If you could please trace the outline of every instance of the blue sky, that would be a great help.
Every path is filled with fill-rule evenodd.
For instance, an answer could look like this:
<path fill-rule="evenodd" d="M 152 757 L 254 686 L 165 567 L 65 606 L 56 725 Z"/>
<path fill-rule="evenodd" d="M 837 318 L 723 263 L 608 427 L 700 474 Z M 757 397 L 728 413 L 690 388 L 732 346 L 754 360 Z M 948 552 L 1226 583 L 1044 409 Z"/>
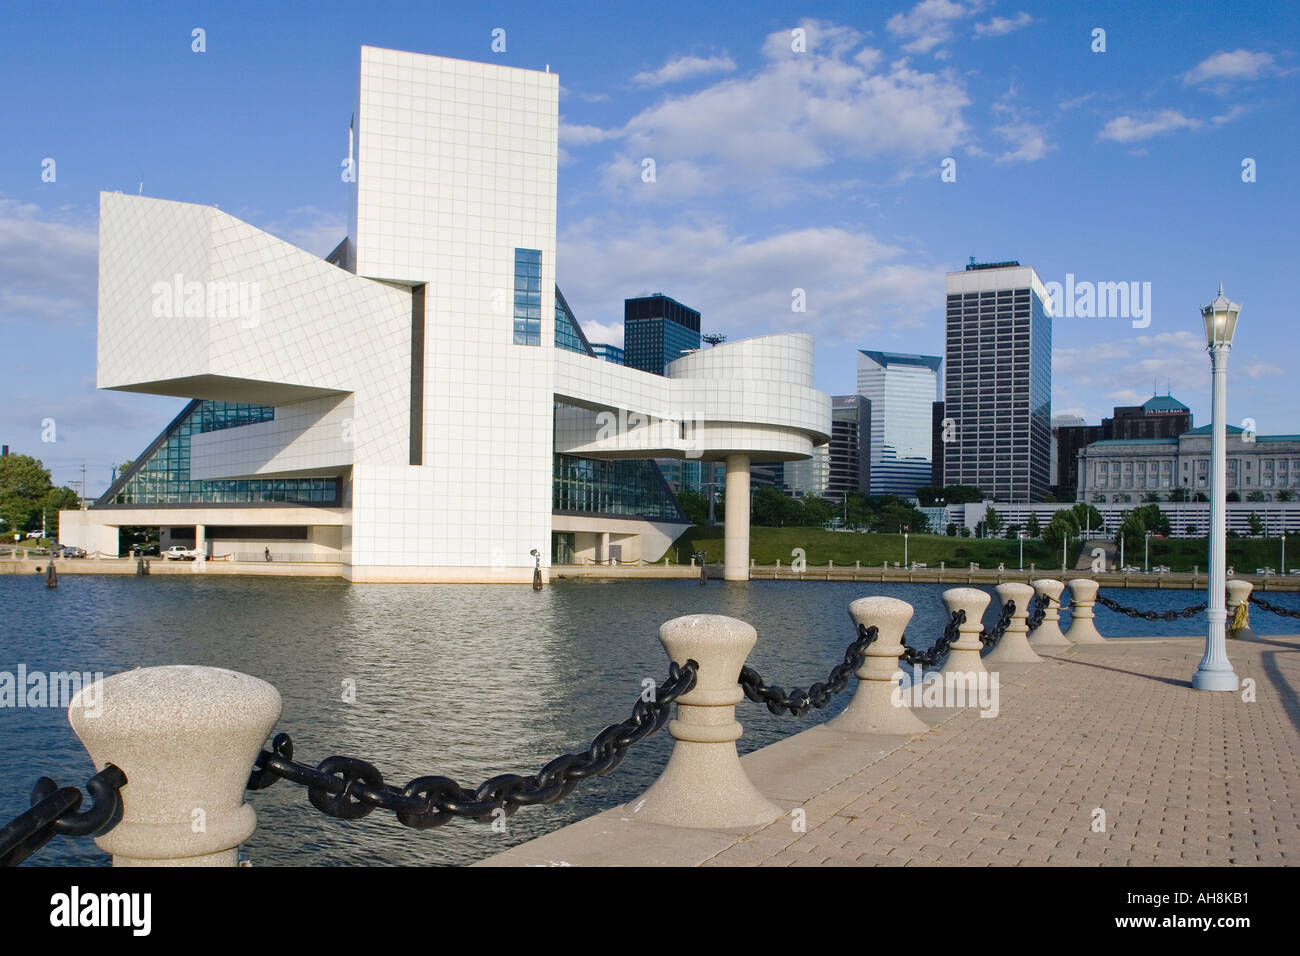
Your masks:
<path fill-rule="evenodd" d="M 1220 282 L 1244 308 L 1229 369 L 1229 420 L 1253 417 L 1261 434 L 1298 432 L 1293 282 L 1298 268 L 1297 93 L 1300 82 L 1300 5 L 1241 2 L 1160 4 L 925 0 L 921 3 L 705 4 L 658 1 L 652 4 L 345 4 L 7 4 L 0 17 L 0 80 L 5 91 L 0 146 L 0 341 L 5 367 L 26 381 L 0 398 L 0 441 L 45 460 L 59 483 L 79 482 L 84 458 L 89 494 L 104 490 L 113 463 L 135 457 L 183 404 L 177 399 L 95 391 L 95 317 L 98 191 L 109 189 L 213 205 L 323 256 L 346 234 L 346 188 L 339 177 L 362 43 L 552 71 L 561 77 L 557 279 L 592 340 L 620 342 L 623 297 L 661 290 L 702 311 L 704 327 L 735 339 L 775 331 L 810 330 L 817 341 L 817 387 L 835 394 L 854 390 L 856 348 L 943 354 L 944 275 L 969 261 L 1019 259 L 1047 281 L 1150 282 L 1150 325 L 1137 329 L 1129 318 L 1058 318 L 1054 325 L 1053 412 L 1098 417 L 1168 387 L 1207 424 L 1209 377 L 1198 312 Z M 191 51 L 193 28 L 206 30 L 206 53 Z M 506 52 L 490 51 L 493 29 L 506 30 Z M 805 290 L 807 312 L 791 312 L 793 289 Z M 43 420 L 54 419 L 56 442 L 41 443 Z M 656 160 L 655 182 L 641 181 L 645 157 Z M 1255 182 L 1242 182 L 1244 159 L 1254 160 Z M 42 181 L 44 159 L 55 160 L 55 181 Z M 942 181 L 944 160 L 955 161 L 956 181 Z M 1093 52 L 1095 29 L 1105 30 L 1105 52 Z M 804 30 L 804 50 L 793 51 L 793 29 Z"/>

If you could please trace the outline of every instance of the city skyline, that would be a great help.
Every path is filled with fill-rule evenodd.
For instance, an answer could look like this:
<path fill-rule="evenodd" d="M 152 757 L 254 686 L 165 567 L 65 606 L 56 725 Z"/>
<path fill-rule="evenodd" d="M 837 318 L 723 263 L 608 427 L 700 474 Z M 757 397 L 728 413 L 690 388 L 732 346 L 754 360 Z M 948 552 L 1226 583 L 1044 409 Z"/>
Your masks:
<path fill-rule="evenodd" d="M 1098 421 L 1112 406 L 1141 403 L 1157 377 L 1208 421 L 1208 369 L 1197 314 L 1220 280 L 1245 309 L 1229 369 L 1229 420 L 1255 419 L 1262 433 L 1293 432 L 1288 268 L 1296 248 L 1286 212 L 1296 207 L 1295 124 L 1281 122 L 1295 93 L 1297 11 L 1246 3 L 1224 18 L 1208 5 L 1189 5 L 1176 22 L 1119 5 L 924 3 L 865 10 L 829 3 L 796 17 L 772 4 L 706 11 L 669 2 L 649 11 L 598 10 L 553 15 L 526 8 L 437 14 L 406 4 L 339 21 L 343 6 L 326 4 L 316 21 L 236 3 L 217 12 L 185 4 L 126 26 L 109 11 L 87 8 L 71 34 L 59 14 L 36 7 L 11 15 L 0 68 L 11 92 L 10 134 L 0 154 L 0 316 L 20 378 L 50 383 L 36 400 L 8 401 L 0 411 L 0 441 L 50 464 L 57 484 L 78 484 L 84 458 L 90 496 L 105 490 L 114 464 L 136 456 L 184 405 L 175 398 L 97 394 L 93 376 L 98 190 L 212 204 L 322 257 L 349 231 L 340 162 L 346 157 L 352 61 L 362 43 L 559 73 L 561 126 L 556 277 L 591 340 L 619 345 L 617 312 L 623 299 L 660 290 L 701 310 L 705 327 L 737 339 L 792 327 L 815 335 L 818 387 L 831 395 L 851 391 L 856 348 L 939 354 L 943 319 L 936 290 L 971 257 L 1033 262 L 1045 283 L 1061 286 L 1065 317 L 1055 327 L 1052 410 Z M 1088 318 L 1087 298 L 1063 293 L 1125 283 L 1131 317 Z M 1106 51 L 1092 52 L 1096 28 L 1106 29 Z M 205 51 L 193 51 L 193 29 L 204 29 Z M 491 49 L 496 28 L 505 31 L 504 51 Z M 955 182 L 944 182 L 945 159 L 954 159 Z M 41 442 L 51 420 L 57 442 Z"/>

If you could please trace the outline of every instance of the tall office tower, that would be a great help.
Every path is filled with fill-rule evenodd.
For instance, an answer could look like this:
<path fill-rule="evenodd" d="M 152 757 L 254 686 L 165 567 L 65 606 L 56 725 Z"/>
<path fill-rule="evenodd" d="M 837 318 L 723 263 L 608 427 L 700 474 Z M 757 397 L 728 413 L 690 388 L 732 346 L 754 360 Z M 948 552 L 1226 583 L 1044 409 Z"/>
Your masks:
<path fill-rule="evenodd" d="M 932 407 L 938 396 L 938 375 L 942 357 L 867 350 L 859 350 L 857 392 L 870 401 L 871 436 L 870 441 L 870 494 L 913 495 L 917 488 L 931 484 L 931 425 Z"/>
<path fill-rule="evenodd" d="M 977 486 L 988 496 L 1011 504 L 1043 500 L 1049 491 L 1051 443 L 1051 318 L 1049 294 L 1033 269 L 1011 261 L 985 264 L 970 263 L 963 271 L 946 274 L 946 417 L 954 420 L 953 440 L 945 445 L 945 482 Z"/>
<path fill-rule="evenodd" d="M 700 313 L 661 293 L 625 300 L 625 364 L 629 367 L 665 376 L 668 363 L 701 348 Z"/>
<path fill-rule="evenodd" d="M 931 485 L 937 488 L 943 488 L 947 483 L 944 479 L 944 421 L 946 417 L 944 401 L 937 401 L 932 404 L 931 431 L 931 460 L 932 464 Z"/>

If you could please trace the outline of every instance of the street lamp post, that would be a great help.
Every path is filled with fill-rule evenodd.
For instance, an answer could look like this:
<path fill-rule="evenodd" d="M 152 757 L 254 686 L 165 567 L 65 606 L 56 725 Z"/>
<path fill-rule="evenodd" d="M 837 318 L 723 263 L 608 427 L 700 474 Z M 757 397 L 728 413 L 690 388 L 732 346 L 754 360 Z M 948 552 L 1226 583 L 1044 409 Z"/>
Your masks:
<path fill-rule="evenodd" d="M 1149 560 L 1149 540 L 1151 535 L 1151 531 L 1146 531 L 1144 535 L 1144 573 L 1149 573 L 1150 569 Z"/>
<path fill-rule="evenodd" d="M 1211 358 L 1212 380 L 1211 452 L 1212 462 L 1210 477 L 1211 522 L 1209 550 L 1210 572 L 1208 577 L 1207 614 L 1209 621 L 1205 654 L 1193 678 L 1193 688 L 1203 690 L 1236 692 L 1240 685 L 1226 653 L 1225 627 L 1226 623 L 1225 593 L 1226 583 L 1226 366 L 1241 306 L 1225 298 L 1221 283 L 1216 299 L 1202 309 L 1207 348 Z"/>
<path fill-rule="evenodd" d="M 1019 540 L 1019 562 L 1020 570 L 1023 571 L 1023 542 L 1027 534 L 1022 531 L 1017 533 L 1017 536 Z"/>
<path fill-rule="evenodd" d="M 904 567 L 906 568 L 910 567 L 908 560 L 908 526 L 905 526 L 903 530 L 904 542 Z"/>

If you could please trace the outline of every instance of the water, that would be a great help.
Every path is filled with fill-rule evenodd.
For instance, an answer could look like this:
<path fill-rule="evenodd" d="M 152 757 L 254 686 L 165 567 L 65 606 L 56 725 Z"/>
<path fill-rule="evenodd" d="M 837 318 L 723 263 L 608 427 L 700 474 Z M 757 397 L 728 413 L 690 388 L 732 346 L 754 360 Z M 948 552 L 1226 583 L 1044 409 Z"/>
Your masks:
<path fill-rule="evenodd" d="M 725 613 L 756 625 L 760 642 L 748 661 L 770 682 L 789 688 L 823 679 L 854 637 L 846 607 L 855 598 L 885 592 L 916 607 L 908 642 L 928 648 L 945 626 L 940 585 L 833 582 L 758 582 L 701 587 L 694 581 L 559 582 L 541 591 L 503 586 L 352 586 L 333 580 L 183 576 L 134 577 L 64 576 L 52 592 L 35 576 L 0 576 L 6 630 L 0 636 L 0 670 L 116 672 L 138 666 L 186 662 L 232 668 L 272 682 L 284 698 L 279 729 L 292 734 L 298 761 L 315 763 L 333 754 L 361 756 L 397 785 L 427 773 L 450 776 L 469 788 L 500 772 L 532 773 L 561 752 L 585 749 L 598 730 L 627 716 L 647 677 L 663 681 L 668 661 L 657 635 L 661 622 L 685 613 Z M 333 821 L 312 808 L 303 789 L 284 781 L 249 795 L 260 825 L 245 848 L 256 865 L 466 864 L 636 797 L 657 779 L 672 744 L 665 730 L 635 746 L 611 776 L 588 780 L 561 804 L 521 809 L 498 834 L 487 824 L 458 820 L 431 831 L 409 831 L 383 810 L 358 821 Z M 0 708 L 0 823 L 27 808 L 27 794 L 39 775 L 82 787 L 94 769 L 60 708 Z M 847 690 L 827 708 L 800 719 L 776 716 L 745 700 L 737 709 L 746 731 L 739 748 L 746 753 L 837 714 L 850 698 Z M 1098 628 L 1108 637 L 1203 634 L 1205 616 L 1169 623 L 1132 620 L 1098 608 Z M 56 837 L 28 865 L 105 864 L 108 858 L 88 839 Z M 1135 590 L 1106 592 L 1126 605 L 1159 611 L 1199 603 L 1204 592 Z M 1254 608 L 1251 622 L 1257 633 L 1288 633 L 1295 625 Z M 344 703 L 344 681 L 355 681 L 356 702 Z M 1285 606 L 1300 606 L 1294 594 L 1268 597 Z M 994 599 L 984 625 L 995 624 Z"/>

